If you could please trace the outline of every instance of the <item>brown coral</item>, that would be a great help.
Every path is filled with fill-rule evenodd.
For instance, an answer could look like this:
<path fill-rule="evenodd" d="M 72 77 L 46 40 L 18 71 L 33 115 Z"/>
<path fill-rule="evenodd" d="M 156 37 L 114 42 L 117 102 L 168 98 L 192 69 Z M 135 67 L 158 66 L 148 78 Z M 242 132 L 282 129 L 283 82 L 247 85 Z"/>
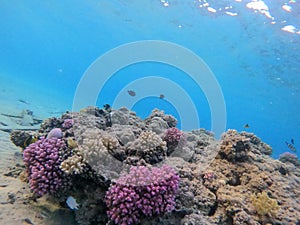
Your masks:
<path fill-rule="evenodd" d="M 232 162 L 242 162 L 247 160 L 248 158 L 247 152 L 249 151 L 250 147 L 250 142 L 249 144 L 250 139 L 240 134 L 235 130 L 228 130 L 227 132 L 222 135 L 222 142 L 220 147 L 221 151 L 219 153 L 220 157 Z"/>

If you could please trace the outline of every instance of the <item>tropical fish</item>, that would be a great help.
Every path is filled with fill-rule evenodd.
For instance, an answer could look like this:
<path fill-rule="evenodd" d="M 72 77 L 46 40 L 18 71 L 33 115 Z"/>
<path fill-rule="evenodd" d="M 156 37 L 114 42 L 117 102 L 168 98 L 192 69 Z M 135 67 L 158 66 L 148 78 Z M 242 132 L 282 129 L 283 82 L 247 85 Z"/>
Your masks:
<path fill-rule="evenodd" d="M 35 143 L 38 139 L 39 138 L 35 135 L 30 135 L 30 136 L 26 138 L 23 144 L 24 147 L 26 147 L 33 143 Z"/>
<path fill-rule="evenodd" d="M 164 99 L 166 97 L 162 94 L 160 94 L 159 98 L 162 99 Z"/>
<path fill-rule="evenodd" d="M 292 143 L 288 143 L 287 141 L 285 142 L 288 147 L 291 151 L 296 152 L 297 151 L 295 147 Z"/>
<path fill-rule="evenodd" d="M 69 196 L 66 201 L 66 203 L 69 208 L 73 210 L 78 210 L 79 205 L 76 201 L 76 199 L 71 196 Z"/>
<path fill-rule="evenodd" d="M 110 111 L 111 110 L 111 106 L 109 104 L 105 104 L 104 106 L 103 104 L 103 108 L 107 111 Z"/>
<path fill-rule="evenodd" d="M 245 124 L 244 127 L 245 129 L 246 127 L 246 129 L 250 127 L 249 124 Z"/>
<path fill-rule="evenodd" d="M 136 94 L 135 91 L 131 90 L 129 90 L 127 91 L 129 95 L 133 97 L 137 95 Z"/>
<path fill-rule="evenodd" d="M 291 142 L 294 146 L 294 139 L 292 137 Z"/>

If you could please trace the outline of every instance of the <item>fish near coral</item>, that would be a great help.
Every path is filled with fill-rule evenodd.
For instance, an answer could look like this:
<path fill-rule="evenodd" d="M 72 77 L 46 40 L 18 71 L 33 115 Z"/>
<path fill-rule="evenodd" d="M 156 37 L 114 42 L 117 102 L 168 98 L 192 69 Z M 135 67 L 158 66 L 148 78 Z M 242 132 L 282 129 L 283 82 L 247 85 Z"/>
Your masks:
<path fill-rule="evenodd" d="M 76 199 L 71 196 L 69 196 L 66 201 L 66 203 L 69 208 L 73 210 L 78 210 L 79 205 L 76 201 Z"/>

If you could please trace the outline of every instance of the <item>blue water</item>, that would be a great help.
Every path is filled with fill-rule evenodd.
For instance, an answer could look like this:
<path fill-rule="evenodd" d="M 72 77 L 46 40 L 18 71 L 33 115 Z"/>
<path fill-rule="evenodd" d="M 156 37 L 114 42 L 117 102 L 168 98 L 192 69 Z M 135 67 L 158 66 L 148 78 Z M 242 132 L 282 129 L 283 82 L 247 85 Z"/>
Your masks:
<path fill-rule="evenodd" d="M 293 138 L 300 157 L 300 101 L 300 38 L 299 1 L 265 1 L 273 18 L 245 7 L 251 1 L 207 1 L 216 12 L 210 12 L 204 1 L 179 0 L 175 1 L 140 1 L 136 0 L 126 1 L 66 0 L 62 1 L 2 0 L 0 4 L 0 76 L 14 77 L 23 82 L 54 93 L 59 97 L 56 101 L 64 103 L 66 109 L 72 109 L 73 98 L 80 80 L 85 72 L 94 61 L 112 49 L 131 42 L 147 40 L 158 40 L 171 42 L 186 48 L 199 56 L 212 71 L 221 88 L 226 106 L 226 129 L 245 130 L 244 125 L 249 124 L 247 131 L 254 133 L 273 147 L 273 156 L 277 158 L 283 152 L 290 151 L 284 142 Z M 99 93 L 97 104 L 101 106 L 106 103 L 112 104 L 120 92 L 126 95 L 129 101 L 135 101 L 132 107 L 140 116 L 145 117 L 156 107 L 173 114 L 179 119 L 179 128 L 184 121 L 179 117 L 183 113 L 177 110 L 179 106 L 185 107 L 186 101 L 178 95 L 178 90 L 165 86 L 167 94 L 158 92 L 153 95 L 143 95 L 144 86 L 135 88 L 136 96 L 128 96 L 126 87 L 140 79 L 150 76 L 169 79 L 177 84 L 192 100 L 197 110 L 200 126 L 210 130 L 212 117 L 210 106 L 205 93 L 189 75 L 177 68 L 157 62 L 142 62 L 125 67 L 110 76 Z M 294 34 L 280 29 L 288 24 L 295 27 Z M 281 9 L 284 4 L 292 6 L 292 12 Z M 239 14 L 235 16 L 227 15 L 225 11 Z M 113 65 L 115 61 L 111 61 L 104 67 Z M 165 94 L 164 100 L 159 98 L 159 94 Z M 189 120 L 188 124 L 198 124 Z M 155 92 L 155 83 L 148 83 L 153 86 Z M 10 86 L 2 82 L 1 86 Z M 186 112 L 191 110 L 187 105 Z M 172 95 L 175 100 L 170 102 Z M 226 9 L 227 5 L 233 8 Z"/>

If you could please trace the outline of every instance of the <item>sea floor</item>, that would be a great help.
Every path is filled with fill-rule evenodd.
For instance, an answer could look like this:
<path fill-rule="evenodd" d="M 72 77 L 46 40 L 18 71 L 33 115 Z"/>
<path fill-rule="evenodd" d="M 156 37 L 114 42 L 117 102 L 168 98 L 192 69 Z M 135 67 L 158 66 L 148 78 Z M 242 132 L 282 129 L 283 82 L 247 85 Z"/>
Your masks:
<path fill-rule="evenodd" d="M 57 98 L 51 98 L 51 94 L 20 81 L 5 77 L 0 75 L 0 91 L 1 95 L 0 102 L 0 189 L 0 224 L 11 224 L 15 225 L 32 224 L 40 225 L 53 224 L 57 225 L 62 224 L 73 224 L 72 217 L 72 212 L 63 210 L 59 207 L 48 203 L 42 198 L 35 202 L 30 199 L 30 191 L 27 183 L 21 181 L 19 177 L 20 172 L 23 170 L 22 164 L 21 148 L 16 147 L 10 140 L 10 131 L 15 129 L 28 130 L 35 130 L 39 128 L 40 123 L 43 119 L 61 114 L 66 107 L 60 102 L 56 102 Z"/>

